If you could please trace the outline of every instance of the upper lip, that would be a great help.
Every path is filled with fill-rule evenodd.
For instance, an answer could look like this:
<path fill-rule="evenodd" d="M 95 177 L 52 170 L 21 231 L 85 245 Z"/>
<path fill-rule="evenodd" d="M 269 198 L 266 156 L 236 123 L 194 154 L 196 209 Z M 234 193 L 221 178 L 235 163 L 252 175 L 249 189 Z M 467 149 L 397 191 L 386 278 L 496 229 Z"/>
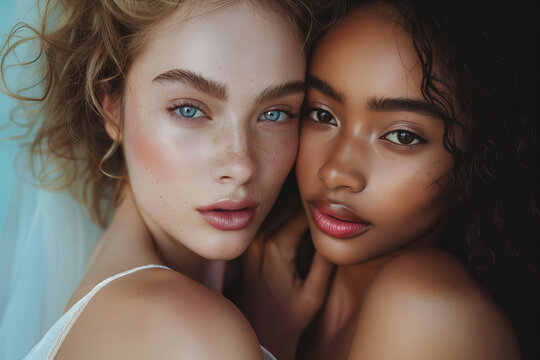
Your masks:
<path fill-rule="evenodd" d="M 224 210 L 231 210 L 252 209 L 258 207 L 258 203 L 252 199 L 246 198 L 239 200 L 234 200 L 227 198 L 228 199 L 223 199 L 215 202 L 215 203 L 197 208 L 198 211 Z"/>
<path fill-rule="evenodd" d="M 317 199 L 309 202 L 309 204 L 315 207 L 323 213 L 325 214 L 344 221 L 360 223 L 369 224 L 369 222 L 361 218 L 349 207 L 341 203 L 332 201 L 327 199 Z"/>

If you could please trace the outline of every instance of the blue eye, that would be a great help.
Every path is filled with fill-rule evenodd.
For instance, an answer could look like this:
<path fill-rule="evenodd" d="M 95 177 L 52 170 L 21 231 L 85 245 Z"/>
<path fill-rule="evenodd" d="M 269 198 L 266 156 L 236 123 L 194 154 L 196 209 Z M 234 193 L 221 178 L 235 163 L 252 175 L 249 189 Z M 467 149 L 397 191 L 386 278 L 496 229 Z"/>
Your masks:
<path fill-rule="evenodd" d="M 309 115 L 314 121 L 325 124 L 333 125 L 337 125 L 337 122 L 332 114 L 328 111 L 321 109 L 312 109 L 312 111 L 310 111 Z"/>
<path fill-rule="evenodd" d="M 204 114 L 201 110 L 196 107 L 187 105 L 183 105 L 183 106 L 176 107 L 173 111 L 179 115 L 186 118 L 199 118 L 204 116 Z"/>
<path fill-rule="evenodd" d="M 268 121 L 273 122 L 280 122 L 288 120 L 290 117 L 288 114 L 283 111 L 275 110 L 269 110 L 271 111 L 267 111 L 262 114 L 261 115 L 258 120 Z"/>
<path fill-rule="evenodd" d="M 397 130 L 388 133 L 382 137 L 389 141 L 398 145 L 407 146 L 416 145 L 421 143 L 425 143 L 425 140 L 413 133 L 409 131 L 403 130 Z"/>

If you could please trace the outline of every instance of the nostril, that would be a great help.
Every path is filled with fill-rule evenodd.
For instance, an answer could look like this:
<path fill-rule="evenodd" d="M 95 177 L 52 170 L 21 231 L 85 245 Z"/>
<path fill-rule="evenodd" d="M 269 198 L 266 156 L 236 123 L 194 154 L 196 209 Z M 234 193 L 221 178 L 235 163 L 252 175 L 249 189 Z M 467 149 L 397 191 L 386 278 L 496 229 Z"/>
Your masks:
<path fill-rule="evenodd" d="M 322 174 L 322 168 L 320 168 L 317 172 L 317 176 L 320 181 L 324 182 L 324 180 Z"/>

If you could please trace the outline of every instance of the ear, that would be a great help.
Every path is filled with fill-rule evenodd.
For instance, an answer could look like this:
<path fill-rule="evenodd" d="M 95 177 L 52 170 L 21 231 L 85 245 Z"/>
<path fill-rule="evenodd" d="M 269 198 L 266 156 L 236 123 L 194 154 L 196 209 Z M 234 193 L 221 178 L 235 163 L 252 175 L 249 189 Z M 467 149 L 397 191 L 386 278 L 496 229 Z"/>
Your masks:
<path fill-rule="evenodd" d="M 121 97 L 117 95 L 110 94 L 103 91 L 99 95 L 100 101 L 106 117 L 105 116 L 104 122 L 105 130 L 111 139 L 120 143 L 121 139 L 121 115 L 122 113 L 121 108 L 122 104 Z"/>

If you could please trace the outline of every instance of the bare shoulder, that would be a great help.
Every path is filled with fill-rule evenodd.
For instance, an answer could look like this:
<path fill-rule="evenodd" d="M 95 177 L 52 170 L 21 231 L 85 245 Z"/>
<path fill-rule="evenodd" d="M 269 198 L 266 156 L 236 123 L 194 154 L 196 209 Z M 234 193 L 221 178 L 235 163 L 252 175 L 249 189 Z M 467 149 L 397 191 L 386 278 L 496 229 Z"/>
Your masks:
<path fill-rule="evenodd" d="M 350 358 L 404 359 L 473 359 L 508 360 L 520 358 L 517 340 L 512 326 L 508 318 L 483 289 L 478 285 L 460 262 L 451 255 L 439 249 L 421 249 L 400 255 L 384 265 L 375 277 L 367 293 L 360 313 Z"/>
<path fill-rule="evenodd" d="M 249 324 L 238 309 L 223 296 L 174 271 L 162 269 L 147 269 L 114 281 L 103 288 L 89 303 L 71 330 L 59 352 L 57 358 L 100 359 L 128 358 L 133 359 L 187 359 L 191 358 L 204 359 L 257 359 L 262 357 L 257 339 Z"/>

